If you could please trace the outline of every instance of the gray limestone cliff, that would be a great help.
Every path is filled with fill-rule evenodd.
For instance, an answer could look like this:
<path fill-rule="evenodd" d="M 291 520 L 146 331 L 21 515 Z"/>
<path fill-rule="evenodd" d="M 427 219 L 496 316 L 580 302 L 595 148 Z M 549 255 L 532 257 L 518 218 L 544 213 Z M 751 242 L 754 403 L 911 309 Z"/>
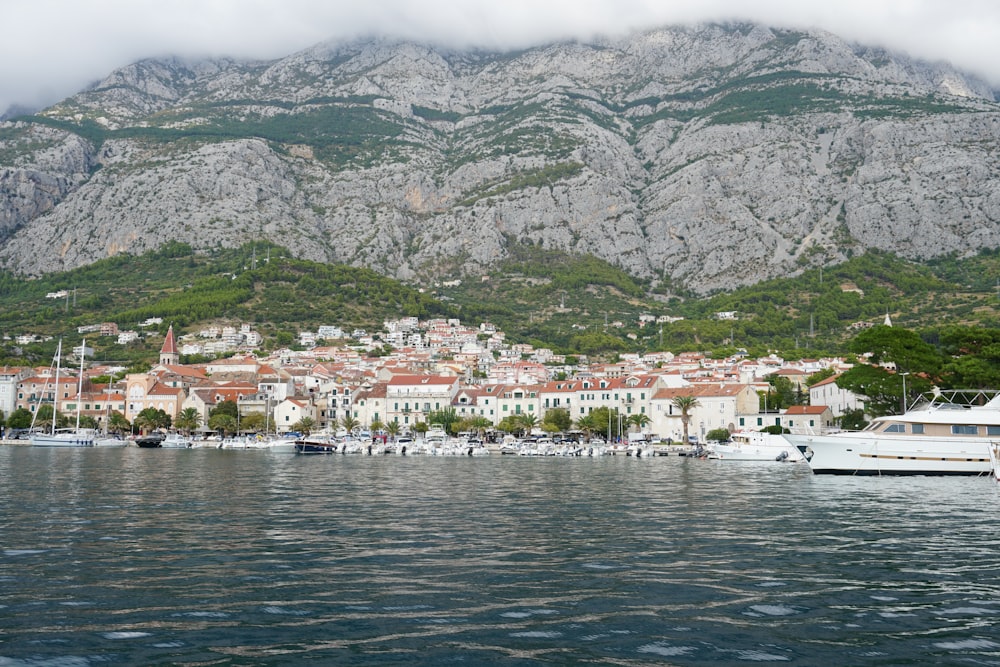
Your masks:
<path fill-rule="evenodd" d="M 268 238 L 304 258 L 363 265 L 404 280 L 481 272 L 504 257 L 513 242 L 596 255 L 639 275 L 705 293 L 838 261 L 871 247 L 918 259 L 1000 246 L 1000 108 L 988 86 L 949 67 L 845 42 L 825 32 L 780 30 L 754 25 L 660 29 L 613 41 L 556 44 L 514 53 L 456 52 L 408 43 L 326 44 L 271 62 L 149 60 L 120 69 L 92 88 L 36 115 L 0 124 L 0 266 L 27 276 L 68 269 L 123 252 L 139 253 L 177 239 L 202 249 Z"/>

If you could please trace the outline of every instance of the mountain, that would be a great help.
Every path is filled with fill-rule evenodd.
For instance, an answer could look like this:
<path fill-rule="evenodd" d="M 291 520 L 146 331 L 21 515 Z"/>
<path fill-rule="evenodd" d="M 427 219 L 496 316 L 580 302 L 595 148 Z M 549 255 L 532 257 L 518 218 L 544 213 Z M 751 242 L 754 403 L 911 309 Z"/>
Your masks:
<path fill-rule="evenodd" d="M 322 45 L 270 62 L 147 60 L 117 70 L 94 87 L 37 114 L 0 124 L 0 266 L 26 277 L 68 269 L 121 253 L 139 254 L 177 240 L 198 249 L 236 247 L 254 239 L 279 243 L 305 259 L 362 266 L 395 278 L 425 281 L 480 273 L 504 259 L 517 244 L 600 257 L 666 290 L 715 291 L 841 262 L 870 248 L 916 260 L 1000 247 L 1000 108 L 990 87 L 942 63 L 919 62 L 899 54 L 852 44 L 821 31 L 796 31 L 741 24 L 661 29 L 614 40 L 554 44 L 518 52 L 451 51 L 413 43 L 378 41 Z"/>

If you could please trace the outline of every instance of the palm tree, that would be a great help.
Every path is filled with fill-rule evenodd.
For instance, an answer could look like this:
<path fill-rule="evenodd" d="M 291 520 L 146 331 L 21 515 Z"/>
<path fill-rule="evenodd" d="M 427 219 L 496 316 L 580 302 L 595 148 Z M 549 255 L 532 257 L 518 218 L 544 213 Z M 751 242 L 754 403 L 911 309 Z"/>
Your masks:
<path fill-rule="evenodd" d="M 374 434 L 385 429 L 385 425 L 377 418 L 371 420 L 371 422 L 369 427 L 371 432 Z"/>
<path fill-rule="evenodd" d="M 291 429 L 308 436 L 310 432 L 315 426 L 315 421 L 312 417 L 304 416 L 292 425 Z"/>
<path fill-rule="evenodd" d="M 208 427 L 214 431 L 221 431 L 224 436 L 231 434 L 235 434 L 237 430 L 237 423 L 235 418 L 229 414 L 219 413 L 211 416 L 208 421 Z M 139 417 L 135 420 L 139 423 Z"/>
<path fill-rule="evenodd" d="M 586 439 L 589 440 L 592 434 L 596 429 L 593 418 L 592 413 L 589 413 L 584 416 L 579 418 L 576 423 L 578 429 L 583 432 Z"/>
<path fill-rule="evenodd" d="M 536 415 L 532 414 L 523 413 L 517 416 L 518 421 L 522 428 L 525 435 L 531 433 L 529 432 L 539 424 L 538 419 Z"/>
<path fill-rule="evenodd" d="M 690 412 L 693 409 L 700 406 L 700 403 L 694 395 L 680 395 L 673 398 L 672 405 L 681 411 L 681 419 L 683 427 L 683 441 L 686 446 L 689 441 L 689 434 Z"/>
<path fill-rule="evenodd" d="M 189 407 L 182 410 L 176 419 L 175 426 L 189 436 L 196 429 L 201 425 L 202 420 L 202 416 L 196 408 Z"/>
<path fill-rule="evenodd" d="M 109 417 L 108 422 L 108 430 L 113 433 L 125 433 L 131 431 L 131 424 L 120 411 L 113 411 Z"/>
<path fill-rule="evenodd" d="M 396 421 L 392 421 L 387 423 L 384 428 L 387 433 L 394 441 L 399 434 L 401 430 L 400 424 Z"/>
<path fill-rule="evenodd" d="M 470 430 L 474 429 L 478 434 L 480 438 L 484 437 L 486 431 L 490 429 L 493 425 L 491 421 L 485 417 L 479 416 L 471 419 L 468 423 Z"/>
<path fill-rule="evenodd" d="M 652 421 L 649 416 L 643 413 L 637 413 L 627 416 L 626 422 L 630 427 L 633 426 L 641 433 L 642 429 Z"/>
<path fill-rule="evenodd" d="M 360 426 L 360 421 L 348 414 L 343 417 L 340 422 L 341 426 L 349 433 L 351 433 Z"/>

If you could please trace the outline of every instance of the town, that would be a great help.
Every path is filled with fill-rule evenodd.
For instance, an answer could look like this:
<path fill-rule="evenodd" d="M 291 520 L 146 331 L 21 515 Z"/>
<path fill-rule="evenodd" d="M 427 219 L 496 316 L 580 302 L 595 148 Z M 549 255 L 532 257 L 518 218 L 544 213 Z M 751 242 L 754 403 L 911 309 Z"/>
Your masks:
<path fill-rule="evenodd" d="M 538 429 L 552 410 L 561 410 L 574 425 L 599 408 L 614 414 L 619 422 L 605 436 L 680 442 L 687 431 L 689 440 L 703 441 L 713 430 L 826 429 L 847 412 L 864 407 L 860 398 L 837 387 L 834 377 L 851 366 L 840 358 L 786 361 L 776 355 L 754 360 L 743 354 L 717 360 L 698 353 L 621 354 L 614 362 L 593 362 L 582 356 L 569 358 L 525 344 L 506 344 L 504 333 L 486 322 L 472 328 L 455 319 L 422 320 L 411 317 L 385 322 L 377 335 L 359 329 L 348 333 L 333 325 L 300 334 L 298 349 L 281 349 L 260 358 L 252 351 L 261 341 L 250 325 L 214 327 L 178 338 L 170 325 L 163 339 L 158 361 L 146 372 L 125 374 L 125 368 L 94 365 L 63 369 L 56 387 L 52 368 L 0 368 L 0 408 L 4 415 L 31 413 L 52 402 L 60 415 L 79 414 L 105 432 L 114 414 L 132 424 L 144 410 L 162 411 L 175 423 L 181 414 L 193 415 L 202 432 L 208 432 L 211 412 L 226 400 L 236 404 L 237 431 L 259 431 L 281 434 L 302 429 L 331 432 L 391 425 L 392 434 L 424 430 L 435 415 L 452 410 L 456 419 L 503 428 L 512 421 Z M 800 405 L 768 407 L 766 398 L 777 376 L 785 379 L 803 399 Z M 204 363 L 180 364 L 181 355 L 226 353 L 230 354 Z M 121 335 L 113 323 L 80 328 L 82 334 Z M 677 407 L 678 396 L 695 397 L 685 416 Z M 77 347 L 71 356 L 82 362 L 89 350 Z M 825 372 L 825 379 L 807 384 L 808 377 Z M 94 378 L 121 378 L 100 385 Z"/>

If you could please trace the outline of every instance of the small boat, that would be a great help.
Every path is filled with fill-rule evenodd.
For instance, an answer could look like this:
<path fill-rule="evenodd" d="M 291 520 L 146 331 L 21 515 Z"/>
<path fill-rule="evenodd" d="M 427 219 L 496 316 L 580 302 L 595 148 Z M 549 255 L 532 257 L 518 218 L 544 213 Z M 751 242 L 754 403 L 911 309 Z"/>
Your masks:
<path fill-rule="evenodd" d="M 813 472 L 819 474 L 878 475 L 986 475 L 994 470 L 990 454 L 991 445 L 1000 439 L 1000 392 L 980 390 L 946 390 L 923 398 L 903 414 L 877 417 L 862 431 L 821 434 L 785 434 L 785 438 L 805 455 Z"/>
<path fill-rule="evenodd" d="M 165 438 L 164 434 L 158 432 L 154 432 L 149 434 L 136 437 L 134 441 L 137 447 L 144 448 L 161 448 Z"/>
<path fill-rule="evenodd" d="M 168 433 L 162 440 L 159 446 L 163 448 L 175 448 L 184 449 L 191 448 L 193 444 L 191 440 L 178 433 Z"/>
<path fill-rule="evenodd" d="M 124 438 L 104 435 L 106 436 L 95 439 L 94 447 L 128 447 L 129 441 Z"/>
<path fill-rule="evenodd" d="M 316 438 L 302 438 L 295 441 L 294 445 L 296 454 L 332 454 L 340 452 L 340 443 L 328 439 Z"/>
<path fill-rule="evenodd" d="M 805 456 L 783 436 L 759 431 L 742 431 L 731 434 L 729 442 L 715 442 L 711 444 L 709 458 L 721 460 L 759 461 L 798 462 L 805 462 Z"/>
<path fill-rule="evenodd" d="M 1000 483 L 1000 441 L 993 441 L 990 446 L 989 451 L 991 463 L 993 470 L 994 478 Z"/>

